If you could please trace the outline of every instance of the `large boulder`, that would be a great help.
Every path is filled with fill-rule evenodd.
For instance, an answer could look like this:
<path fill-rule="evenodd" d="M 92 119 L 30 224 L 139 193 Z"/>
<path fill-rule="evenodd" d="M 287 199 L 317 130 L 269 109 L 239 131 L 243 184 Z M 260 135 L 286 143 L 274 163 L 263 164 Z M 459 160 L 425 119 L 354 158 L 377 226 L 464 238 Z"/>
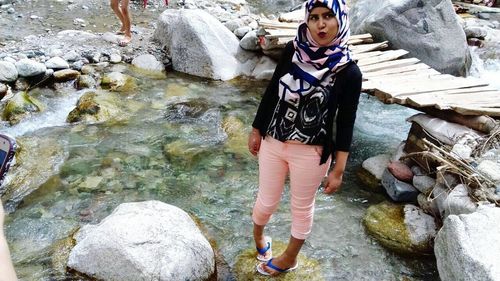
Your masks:
<path fill-rule="evenodd" d="M 436 256 L 437 266 L 441 280 L 446 281 L 464 281 L 469 280 L 496 281 L 500 281 L 500 268 L 498 265 L 498 257 L 500 250 L 500 208 L 482 206 L 475 212 L 471 214 L 451 215 L 445 220 L 443 226 L 436 237 L 434 251 Z"/>
<path fill-rule="evenodd" d="M 147 202 L 125 203 L 118 206 L 113 213 L 97 225 L 86 225 L 76 235 L 77 244 L 70 253 L 68 264 L 70 268 L 94 278 L 104 280 L 120 280 L 124 281 L 147 280 L 206 280 L 214 274 L 215 268 L 215 256 L 210 244 L 188 214 L 177 207 L 158 201 L 145 201 Z"/>
<path fill-rule="evenodd" d="M 125 118 L 123 109 L 120 104 L 120 98 L 113 93 L 102 91 L 94 91 L 90 90 L 88 91 L 82 90 L 83 94 L 79 99 L 74 109 L 69 113 L 66 121 L 70 123 L 79 122 L 100 122 L 115 118 L 118 119 Z"/>
<path fill-rule="evenodd" d="M 370 33 L 378 40 L 388 40 L 393 48 L 409 50 L 411 56 L 418 58 L 438 71 L 455 75 L 465 75 L 471 63 L 470 54 L 467 44 L 465 34 L 456 17 L 451 1 L 443 0 L 416 1 L 410 0 L 395 1 L 385 0 L 380 1 L 358 0 L 350 11 L 351 19 L 351 30 L 353 34 Z"/>
<path fill-rule="evenodd" d="M 18 72 L 16 67 L 13 63 L 5 61 L 0 61 L 0 82 L 15 82 L 18 77 Z"/>
<path fill-rule="evenodd" d="M 160 15 L 157 28 L 154 34 L 154 39 L 160 43 L 171 57 L 174 70 L 197 76 L 214 79 L 229 80 L 240 75 L 240 64 L 237 58 L 237 54 L 240 49 L 237 37 L 227 28 L 213 16 L 202 10 L 180 9 L 167 9 Z"/>
<path fill-rule="evenodd" d="M 44 107 L 42 103 L 32 96 L 31 96 L 26 92 L 18 92 L 9 100 L 7 102 L 4 108 L 2 116 L 4 120 L 8 121 L 12 124 L 16 124 L 20 122 L 24 118 L 29 115 L 33 113 L 42 111 Z"/>

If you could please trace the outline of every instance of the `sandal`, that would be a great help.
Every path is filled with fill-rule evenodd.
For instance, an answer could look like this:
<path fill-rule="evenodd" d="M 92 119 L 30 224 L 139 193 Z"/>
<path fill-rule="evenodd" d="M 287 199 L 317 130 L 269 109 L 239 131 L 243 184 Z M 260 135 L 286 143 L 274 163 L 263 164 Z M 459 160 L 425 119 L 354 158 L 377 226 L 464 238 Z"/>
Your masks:
<path fill-rule="evenodd" d="M 267 276 L 275 276 L 283 273 L 287 273 L 297 269 L 298 267 L 298 262 L 292 267 L 284 269 L 278 267 L 272 264 L 272 259 L 273 261 L 272 257 L 267 263 L 261 262 L 263 263 L 259 263 L 256 267 L 256 270 L 261 274 Z M 268 266 L 266 267 L 270 268 L 276 272 L 277 273 L 270 273 L 264 270 L 263 265 Z"/>
<path fill-rule="evenodd" d="M 264 238 L 266 242 L 266 247 L 262 248 L 255 247 L 258 253 L 256 258 L 260 261 L 265 262 L 270 261 L 268 260 L 272 259 L 272 238 L 268 236 L 265 236 Z M 266 259 L 266 255 L 268 252 L 268 256 Z"/>

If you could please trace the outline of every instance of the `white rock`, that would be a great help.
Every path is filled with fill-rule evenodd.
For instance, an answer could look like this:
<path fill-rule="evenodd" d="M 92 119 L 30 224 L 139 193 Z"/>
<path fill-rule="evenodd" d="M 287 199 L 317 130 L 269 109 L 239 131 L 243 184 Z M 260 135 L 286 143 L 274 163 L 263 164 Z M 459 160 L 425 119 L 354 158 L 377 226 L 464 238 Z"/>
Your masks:
<path fill-rule="evenodd" d="M 110 57 L 110 62 L 113 63 L 117 63 L 121 62 L 122 58 L 120 54 L 119 54 L 113 53 L 115 54 L 111 54 Z"/>
<path fill-rule="evenodd" d="M 235 30 L 234 29 L 234 34 L 239 38 L 243 38 L 246 34 L 252 30 L 253 29 L 248 26 L 242 26 L 244 27 L 240 27 Z"/>
<path fill-rule="evenodd" d="M 136 66 L 136 67 L 150 71 L 156 71 L 160 72 L 164 70 L 164 68 L 163 64 L 156 59 L 154 55 L 148 54 L 144 54 L 134 58 L 132 61 L 132 65 Z"/>
<path fill-rule="evenodd" d="M 271 80 L 273 74 L 277 65 L 277 63 L 270 58 L 266 56 L 262 56 L 255 67 L 251 75 L 253 77 L 256 79 L 261 80 Z"/>
<path fill-rule="evenodd" d="M 34 76 L 45 73 L 46 71 L 46 66 L 43 64 L 30 59 L 23 59 L 15 63 L 15 65 L 19 76 L 24 77 L 29 77 Z"/>
<path fill-rule="evenodd" d="M 206 280 L 214 274 L 215 266 L 214 253 L 209 243 L 188 214 L 176 207 L 159 201 L 145 201 L 147 202 L 127 203 L 122 204 L 115 209 L 113 213 L 96 226 L 84 226 L 76 235 L 77 244 L 71 251 L 68 262 L 69 267 L 97 279 L 130 281 L 134 280 Z"/>
<path fill-rule="evenodd" d="M 460 184 L 453 188 L 453 189 L 448 195 L 444 203 L 445 208 L 444 209 L 445 214 L 445 218 L 450 215 L 456 215 L 473 213 L 477 207 L 470 197 L 466 185 Z"/>
<path fill-rule="evenodd" d="M 82 57 L 75 51 L 73 50 L 68 52 L 62 57 L 67 61 L 73 62 L 78 60 Z"/>
<path fill-rule="evenodd" d="M 224 26 L 232 32 L 233 32 L 237 29 L 243 26 L 244 24 L 241 19 L 233 19 L 235 20 L 226 21 L 228 22 L 224 23 Z"/>
<path fill-rule="evenodd" d="M 411 241 L 415 244 L 419 244 L 431 241 L 435 237 L 436 233 L 436 226 L 435 221 L 433 217 L 427 214 L 420 208 L 411 204 L 404 205 L 404 220 L 408 230 Z"/>
<path fill-rule="evenodd" d="M 414 187 L 422 193 L 425 194 L 429 194 L 434 186 L 436 182 L 436 180 L 431 177 L 424 175 L 415 175 L 413 178 L 412 182 Z"/>
<path fill-rule="evenodd" d="M 484 160 L 478 165 L 477 170 L 480 171 L 480 172 L 491 180 L 495 182 L 500 181 L 500 165 L 497 163 L 490 160 Z"/>
<path fill-rule="evenodd" d="M 16 66 L 12 62 L 4 61 L 0 61 L 0 81 L 3 82 L 15 82 L 18 77 L 18 72 Z"/>
<path fill-rule="evenodd" d="M 458 144 L 458 143 L 454 145 L 451 151 L 451 153 L 452 153 L 461 158 L 467 160 L 471 158 L 472 148 L 469 147 L 469 146 L 462 144 Z"/>
<path fill-rule="evenodd" d="M 492 207 L 486 207 L 480 206 L 477 211 L 471 214 L 461 215 L 450 215 L 444 222 L 443 226 L 437 235 L 434 248 L 439 274 L 442 281 L 472 280 L 491 281 L 500 281 L 500 268 L 498 260 L 500 249 L 500 208 Z"/>
<path fill-rule="evenodd" d="M 69 63 L 60 57 L 54 57 L 45 62 L 45 66 L 50 69 L 65 69 L 69 68 Z"/>
<path fill-rule="evenodd" d="M 381 154 L 367 159 L 362 163 L 362 167 L 373 175 L 378 179 L 381 180 L 384 171 L 387 167 L 389 163 L 390 157 L 390 155 L 386 154 Z"/>
<path fill-rule="evenodd" d="M 245 50 L 252 51 L 257 51 L 261 49 L 259 42 L 259 40 L 257 36 L 256 31 L 250 31 L 243 37 L 239 43 L 240 47 Z"/>

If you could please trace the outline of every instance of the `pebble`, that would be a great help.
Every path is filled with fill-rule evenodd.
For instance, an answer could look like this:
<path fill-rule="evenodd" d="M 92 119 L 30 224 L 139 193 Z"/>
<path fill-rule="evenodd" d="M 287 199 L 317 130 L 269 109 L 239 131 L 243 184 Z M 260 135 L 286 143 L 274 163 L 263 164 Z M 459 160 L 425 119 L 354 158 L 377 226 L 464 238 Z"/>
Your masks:
<path fill-rule="evenodd" d="M 498 195 L 500 195 L 500 183 L 496 185 L 496 188 L 495 193 Z"/>
<path fill-rule="evenodd" d="M 486 20 L 489 20 L 491 17 L 489 13 L 478 13 L 477 16 L 478 18 Z"/>
<path fill-rule="evenodd" d="M 12 14 L 15 13 L 15 9 L 11 7 L 11 9 L 10 7 L 7 11 L 8 14 Z"/>

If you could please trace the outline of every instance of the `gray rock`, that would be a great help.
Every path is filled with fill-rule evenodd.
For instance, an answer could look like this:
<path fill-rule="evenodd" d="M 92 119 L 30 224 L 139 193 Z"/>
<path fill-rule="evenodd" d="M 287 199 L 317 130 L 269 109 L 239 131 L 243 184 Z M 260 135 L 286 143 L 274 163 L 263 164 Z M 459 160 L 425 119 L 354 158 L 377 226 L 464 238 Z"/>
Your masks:
<path fill-rule="evenodd" d="M 411 56 L 418 58 L 438 71 L 455 75 L 465 75 L 471 63 L 471 58 L 464 32 L 457 19 L 451 1 L 445 0 L 414 1 L 410 0 L 395 1 L 387 0 L 380 1 L 364 0 L 358 0 L 350 11 L 351 21 L 351 34 L 371 33 L 377 41 L 388 40 L 394 49 L 404 49 L 409 51 Z"/>
<path fill-rule="evenodd" d="M 409 233 L 410 239 L 412 243 L 416 245 L 428 243 L 430 246 L 430 241 L 432 241 L 436 235 L 437 229 L 434 218 L 428 214 L 424 213 L 422 209 L 418 207 L 411 204 L 406 204 L 404 207 L 404 221 Z"/>
<path fill-rule="evenodd" d="M 8 9 L 7 12 L 9 14 L 14 14 L 15 13 L 15 9 L 12 7 Z"/>
<path fill-rule="evenodd" d="M 236 19 L 228 21 L 223 25 L 232 32 L 233 32 L 237 29 L 243 26 L 244 24 L 242 20 L 240 19 Z"/>
<path fill-rule="evenodd" d="M 412 182 L 414 187 L 422 193 L 427 195 L 431 192 L 436 182 L 437 181 L 433 178 L 425 175 L 415 175 L 413 178 Z"/>
<path fill-rule="evenodd" d="M 249 32 L 253 29 L 248 26 L 242 26 L 244 27 L 240 27 L 235 30 L 234 29 L 234 34 L 239 38 L 241 39 L 242 38 Z"/>
<path fill-rule="evenodd" d="M 26 78 L 23 78 L 21 77 L 17 79 L 14 84 L 14 88 L 19 91 L 24 91 L 28 89 L 29 87 L 29 83 Z"/>
<path fill-rule="evenodd" d="M 277 64 L 273 60 L 266 56 L 262 56 L 262 57 L 257 63 L 257 64 L 253 70 L 251 76 L 259 80 L 271 80 L 273 74 Z"/>
<path fill-rule="evenodd" d="M 462 184 L 458 184 L 449 194 L 444 202 L 445 210 L 444 208 L 445 218 L 450 215 L 456 215 L 473 213 L 477 207 L 470 197 L 466 186 Z"/>
<path fill-rule="evenodd" d="M 45 66 L 50 69 L 65 69 L 69 68 L 69 63 L 60 57 L 52 57 L 52 58 L 45 62 Z"/>
<path fill-rule="evenodd" d="M 372 174 L 379 180 L 381 180 L 385 169 L 386 169 L 390 159 L 390 155 L 386 154 L 380 154 L 373 157 L 367 159 L 362 163 L 362 167 L 368 171 Z"/>
<path fill-rule="evenodd" d="M 440 278 L 444 281 L 466 281 L 470 280 L 493 281 L 500 281 L 500 268 L 498 265 L 498 254 L 500 251 L 500 208 L 480 206 L 478 211 L 470 214 L 456 215 L 451 215 L 444 221 L 443 226 L 437 235 L 434 249 Z"/>
<path fill-rule="evenodd" d="M 197 76 L 215 79 L 228 80 L 236 77 L 240 74 L 239 63 L 237 56 L 239 49 L 239 42 L 235 35 L 222 25 L 219 21 L 209 14 L 200 10 L 189 10 L 185 9 L 177 10 L 167 9 L 160 16 L 157 29 L 155 30 L 154 39 L 171 54 L 173 69 L 182 72 Z"/>
<path fill-rule="evenodd" d="M 437 184 L 433 187 L 432 191 L 433 201 L 435 202 L 439 212 L 440 217 L 444 218 L 445 214 L 445 202 L 448 196 L 449 190 L 442 184 L 438 182 L 435 183 Z"/>
<path fill-rule="evenodd" d="M 500 165 L 497 163 L 490 160 L 484 160 L 478 165 L 477 170 L 480 172 L 485 176 L 491 180 L 495 182 L 496 182 L 500 181 Z"/>
<path fill-rule="evenodd" d="M 485 28 L 478 26 L 468 26 L 464 28 L 464 32 L 465 32 L 467 38 L 472 38 L 470 37 L 477 38 L 485 38 L 488 34 L 487 28 L 486 30 Z"/>
<path fill-rule="evenodd" d="M 97 84 L 97 83 L 94 78 L 89 75 L 82 75 L 78 78 L 77 87 L 78 89 L 91 88 L 96 88 Z"/>
<path fill-rule="evenodd" d="M 77 60 L 81 59 L 81 55 L 76 52 L 76 51 L 73 50 L 68 52 L 62 57 L 67 61 L 72 62 L 79 61 Z"/>
<path fill-rule="evenodd" d="M 111 54 L 110 57 L 110 62 L 113 63 L 118 63 L 122 61 L 122 58 L 120 54 L 119 54 L 113 53 L 115 54 Z"/>
<path fill-rule="evenodd" d="M 18 77 L 18 72 L 16 67 L 13 63 L 5 61 L 0 61 L 0 81 L 3 82 L 15 82 Z"/>
<path fill-rule="evenodd" d="M 148 54 L 144 54 L 137 57 L 132 60 L 132 65 L 133 65 L 139 68 L 150 71 L 156 71 L 160 72 L 164 71 L 164 67 L 162 63 L 157 60 L 154 55 Z"/>
<path fill-rule="evenodd" d="M 250 31 L 243 37 L 239 43 L 240 47 L 245 50 L 252 51 L 257 51 L 261 49 L 259 42 L 259 40 L 256 34 L 256 31 Z"/>
<path fill-rule="evenodd" d="M 419 192 L 416 188 L 409 184 L 404 182 L 397 179 L 390 173 L 388 169 L 385 169 L 382 178 L 381 182 L 387 193 L 391 199 L 397 202 L 416 202 Z"/>
<path fill-rule="evenodd" d="M 18 75 L 22 77 L 30 77 L 45 73 L 47 68 L 44 64 L 35 61 L 30 59 L 21 59 L 20 61 L 16 62 L 16 68 L 18 72 Z"/>
<path fill-rule="evenodd" d="M 95 226 L 85 226 L 77 233 L 76 238 L 77 243 L 70 254 L 68 262 L 69 267 L 97 279 L 108 280 L 150 280 L 153 275 L 155 280 L 207 280 L 214 274 L 215 268 L 214 253 L 209 243 L 188 214 L 178 208 L 159 201 L 147 201 L 134 203 L 124 203 L 117 207 L 111 215 Z"/>
<path fill-rule="evenodd" d="M 489 13 L 478 13 L 477 16 L 478 18 L 486 20 L 490 20 L 491 17 Z"/>
<path fill-rule="evenodd" d="M 417 201 L 419 206 L 427 213 L 430 214 L 435 217 L 440 217 L 439 213 L 439 209 L 438 209 L 435 201 L 429 198 L 430 197 L 421 193 L 417 196 Z"/>

